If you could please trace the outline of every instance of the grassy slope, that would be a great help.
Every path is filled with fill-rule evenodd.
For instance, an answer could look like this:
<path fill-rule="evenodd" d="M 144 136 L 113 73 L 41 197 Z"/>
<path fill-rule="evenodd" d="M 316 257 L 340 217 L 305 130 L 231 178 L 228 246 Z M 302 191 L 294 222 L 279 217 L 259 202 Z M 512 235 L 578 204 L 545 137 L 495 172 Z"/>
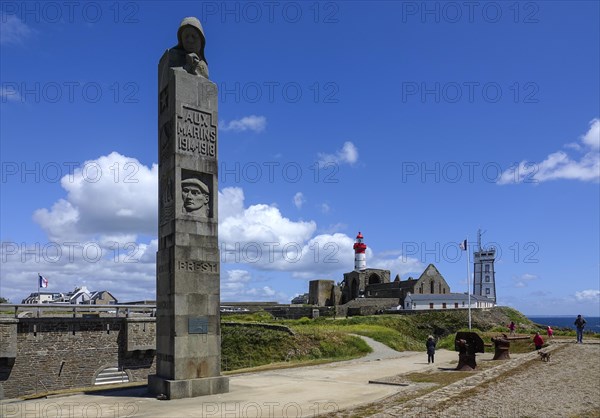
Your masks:
<path fill-rule="evenodd" d="M 408 315 L 383 315 L 347 318 L 334 320 L 329 318 L 290 320 L 276 320 L 269 313 L 261 312 L 250 315 L 229 315 L 223 318 L 224 321 L 274 323 L 287 325 L 295 332 L 294 336 L 282 331 L 261 329 L 222 326 L 223 370 L 230 370 L 267 364 L 275 362 L 292 362 L 323 359 L 344 359 L 362 356 L 371 350 L 361 339 L 347 334 L 355 334 L 368 336 L 398 351 L 414 350 L 419 351 L 424 350 L 424 343 L 428 335 L 434 335 L 438 340 L 438 348 L 454 349 L 454 334 L 460 330 L 468 330 L 468 312 L 464 310 L 431 311 Z M 487 344 L 491 337 L 508 331 L 507 324 L 512 320 L 518 325 L 518 333 L 532 335 L 538 328 L 520 312 L 508 307 L 498 307 L 485 311 L 472 311 L 472 330 L 478 332 Z M 530 340 L 512 343 L 511 351 L 516 352 L 528 351 L 534 347 Z"/>
<path fill-rule="evenodd" d="M 344 332 L 349 332 L 370 337 L 398 351 L 415 350 L 424 350 L 424 343 L 428 335 L 432 335 L 438 339 L 445 341 L 447 336 L 452 342 L 447 348 L 453 348 L 453 335 L 460 330 L 466 330 L 468 326 L 468 311 L 448 311 L 428 311 L 416 314 L 406 315 L 385 315 L 358 317 L 333 321 L 315 321 L 309 326 L 332 328 Z M 486 311 L 472 311 L 472 326 L 475 330 L 490 331 L 496 328 L 506 331 L 506 326 L 511 320 L 525 328 L 529 328 L 533 326 L 532 322 L 519 312 L 513 309 L 505 307 L 499 307 Z M 294 326 L 293 321 L 289 321 L 289 325 Z"/>
<path fill-rule="evenodd" d="M 222 325 L 222 370 L 227 371 L 254 367 L 277 362 L 293 362 L 328 359 L 333 360 L 339 360 L 360 357 L 371 351 L 370 347 L 360 338 L 330 329 L 309 329 L 299 330 L 293 335 L 283 331 L 252 327 L 235 327 Z"/>

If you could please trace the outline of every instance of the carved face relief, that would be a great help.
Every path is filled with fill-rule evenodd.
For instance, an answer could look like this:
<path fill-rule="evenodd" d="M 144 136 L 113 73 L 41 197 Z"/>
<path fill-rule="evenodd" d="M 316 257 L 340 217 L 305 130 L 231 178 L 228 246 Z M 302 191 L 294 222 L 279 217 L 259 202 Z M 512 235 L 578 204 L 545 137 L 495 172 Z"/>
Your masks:
<path fill-rule="evenodd" d="M 187 212 L 194 212 L 198 211 L 208 204 L 209 200 L 208 194 L 203 192 L 198 186 L 192 185 L 186 185 L 182 187 L 182 196 L 183 200 L 184 208 Z"/>
<path fill-rule="evenodd" d="M 201 50 L 202 44 L 202 39 L 200 34 L 197 29 L 191 26 L 187 26 L 182 29 L 181 34 L 181 39 L 182 45 L 184 49 L 187 53 L 197 53 Z"/>
<path fill-rule="evenodd" d="M 182 197 L 183 205 L 183 212 L 187 214 L 204 217 L 208 217 L 210 209 L 209 205 L 210 199 L 210 192 L 208 186 L 197 178 L 187 178 L 181 182 Z"/>

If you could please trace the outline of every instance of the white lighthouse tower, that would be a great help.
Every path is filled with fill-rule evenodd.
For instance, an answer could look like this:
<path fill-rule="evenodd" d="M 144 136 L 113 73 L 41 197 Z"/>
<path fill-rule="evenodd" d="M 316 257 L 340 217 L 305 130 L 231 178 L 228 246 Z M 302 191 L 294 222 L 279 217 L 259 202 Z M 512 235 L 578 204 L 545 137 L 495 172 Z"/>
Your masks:
<path fill-rule="evenodd" d="M 363 242 L 363 235 L 359 231 L 353 247 L 355 254 L 355 264 L 354 271 L 361 271 L 366 269 L 366 256 L 365 252 L 367 247 Z"/>

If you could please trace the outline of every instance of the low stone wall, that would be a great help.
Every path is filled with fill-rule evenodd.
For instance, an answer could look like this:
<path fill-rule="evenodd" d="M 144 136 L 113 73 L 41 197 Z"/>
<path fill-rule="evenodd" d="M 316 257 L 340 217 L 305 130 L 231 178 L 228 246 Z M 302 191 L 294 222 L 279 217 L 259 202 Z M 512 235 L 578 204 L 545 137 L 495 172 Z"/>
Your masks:
<path fill-rule="evenodd" d="M 124 318 L 106 317 L 88 318 L 43 317 L 37 318 L 0 319 L 0 336 L 3 348 L 0 354 L 0 399 L 32 395 L 62 389 L 88 387 L 93 386 L 97 375 L 104 369 L 114 367 L 127 373 L 130 381 L 145 381 L 148 375 L 155 373 L 155 318 Z M 9 349 L 4 349 L 6 341 Z"/>
<path fill-rule="evenodd" d="M 351 301 L 344 305 L 339 307 L 338 311 L 338 315 L 342 316 L 358 316 L 373 315 L 393 306 L 398 306 L 398 298 L 360 298 Z"/>
<path fill-rule="evenodd" d="M 289 319 L 299 319 L 303 317 L 312 318 L 314 317 L 313 310 L 319 310 L 319 316 L 334 316 L 335 307 L 327 307 L 305 306 L 297 306 L 281 305 L 276 307 L 266 307 L 265 310 L 270 313 L 276 318 Z"/>

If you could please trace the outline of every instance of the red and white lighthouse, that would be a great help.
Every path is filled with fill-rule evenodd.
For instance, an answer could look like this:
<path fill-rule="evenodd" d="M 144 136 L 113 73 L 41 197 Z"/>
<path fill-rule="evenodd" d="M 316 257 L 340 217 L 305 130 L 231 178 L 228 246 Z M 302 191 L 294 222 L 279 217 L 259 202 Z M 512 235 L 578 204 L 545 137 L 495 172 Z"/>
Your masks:
<path fill-rule="evenodd" d="M 360 231 L 356 237 L 356 239 L 353 248 L 355 252 L 355 266 L 354 270 L 357 271 L 366 270 L 366 256 L 365 252 L 367 247 L 363 242 L 363 236 Z"/>

